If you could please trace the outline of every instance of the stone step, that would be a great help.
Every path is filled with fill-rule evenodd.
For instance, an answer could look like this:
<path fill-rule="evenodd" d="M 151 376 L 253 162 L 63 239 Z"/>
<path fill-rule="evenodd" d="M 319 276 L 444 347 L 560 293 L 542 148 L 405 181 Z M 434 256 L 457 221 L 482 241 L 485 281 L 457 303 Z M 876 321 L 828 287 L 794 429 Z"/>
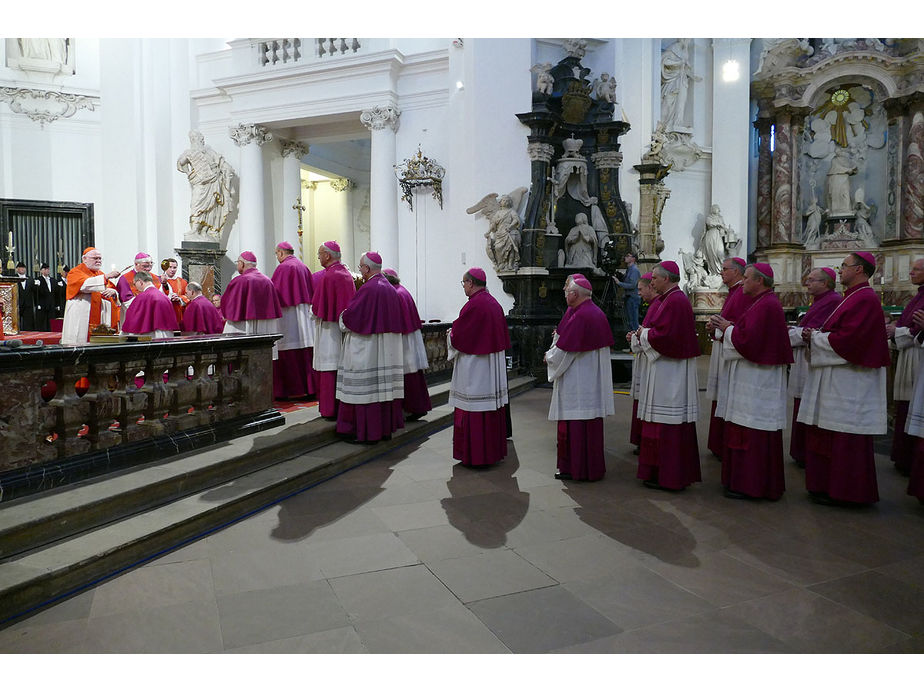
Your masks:
<path fill-rule="evenodd" d="M 389 440 L 367 446 L 347 443 L 334 438 L 334 424 L 317 418 L 316 408 L 309 411 L 314 418 L 287 415 L 287 426 L 232 441 L 111 478 L 96 479 L 71 489 L 49 492 L 40 497 L 14 502 L 0 514 L 0 544 L 7 558 L 0 559 L 0 624 L 26 617 L 60 599 L 181 546 L 401 446 L 452 425 L 452 409 L 446 405 L 448 383 L 429 388 L 435 409 L 422 419 L 408 423 Z M 510 377 L 510 397 L 534 387 L 534 377 Z M 155 503 L 146 498 L 147 490 L 161 494 Z M 141 499 L 146 499 L 142 508 L 131 506 Z M 83 520 L 83 514 L 92 514 L 92 520 Z M 112 514 L 97 511 L 97 505 Z"/>

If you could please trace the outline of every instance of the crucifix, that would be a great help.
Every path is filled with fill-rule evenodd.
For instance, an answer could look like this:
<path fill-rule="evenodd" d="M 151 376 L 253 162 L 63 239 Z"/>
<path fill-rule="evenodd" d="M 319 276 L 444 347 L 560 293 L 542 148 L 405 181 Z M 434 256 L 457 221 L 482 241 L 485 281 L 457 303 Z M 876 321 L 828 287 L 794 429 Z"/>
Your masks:
<path fill-rule="evenodd" d="M 13 234 L 11 230 L 9 233 L 8 245 L 6 247 L 8 254 L 7 269 L 12 271 L 15 267 L 13 260 L 13 252 L 15 251 L 15 247 L 13 244 Z"/>
<path fill-rule="evenodd" d="M 300 237 L 302 233 L 303 220 L 302 213 L 306 211 L 306 207 L 302 204 L 302 200 L 300 195 L 296 200 L 292 208 L 297 211 L 298 217 L 298 230 Z"/>

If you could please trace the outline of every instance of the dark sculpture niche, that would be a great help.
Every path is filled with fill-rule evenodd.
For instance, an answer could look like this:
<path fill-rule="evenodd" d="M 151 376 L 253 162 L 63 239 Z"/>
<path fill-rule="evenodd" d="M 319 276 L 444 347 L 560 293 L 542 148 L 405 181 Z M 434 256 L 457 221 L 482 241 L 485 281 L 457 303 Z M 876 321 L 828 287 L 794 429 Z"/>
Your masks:
<path fill-rule="evenodd" d="M 516 298 L 508 318 L 515 344 L 514 357 L 519 367 L 544 380 L 543 354 L 550 344 L 553 331 L 567 307 L 562 289 L 567 275 L 582 272 L 594 286 L 594 299 L 609 317 L 617 345 L 623 344 L 627 327 L 621 290 L 612 278 L 627 252 L 638 247 L 626 207 L 620 195 L 618 177 L 621 160 L 619 137 L 631 128 L 626 121 L 613 120 L 615 105 L 610 99 L 595 97 L 589 69 L 582 66 L 579 57 L 567 56 L 547 72 L 554 79 L 552 92 L 534 91 L 531 112 L 516 115 L 531 130 L 528 139 L 531 162 L 531 183 L 521 235 L 519 272 L 501 274 L 504 290 Z M 578 215 L 585 214 L 587 223 L 593 226 L 598 240 L 594 267 L 564 266 L 565 240 Z"/>

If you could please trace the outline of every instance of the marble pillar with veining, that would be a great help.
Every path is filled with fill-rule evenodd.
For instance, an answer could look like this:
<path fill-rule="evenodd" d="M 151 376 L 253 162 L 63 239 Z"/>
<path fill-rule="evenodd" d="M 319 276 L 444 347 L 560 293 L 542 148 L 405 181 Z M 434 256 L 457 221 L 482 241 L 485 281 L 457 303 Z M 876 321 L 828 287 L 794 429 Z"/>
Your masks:
<path fill-rule="evenodd" d="M 761 118 L 755 123 L 759 136 L 759 153 L 758 157 L 756 214 L 757 247 L 768 247 L 771 242 L 771 226 L 773 199 L 772 195 L 773 173 L 772 158 L 773 154 L 770 148 L 771 122 L 766 118 Z"/>
<path fill-rule="evenodd" d="M 901 237 L 908 239 L 919 239 L 924 237 L 924 114 L 919 111 L 913 117 L 908 139 L 907 153 L 905 157 L 903 173 L 901 227 Z"/>
<path fill-rule="evenodd" d="M 775 145 L 773 155 L 772 203 L 771 218 L 771 243 L 793 243 L 795 229 L 794 218 L 794 192 L 797 188 L 796 184 L 797 168 L 794 164 L 794 117 L 788 109 L 777 113 L 775 125 Z"/>

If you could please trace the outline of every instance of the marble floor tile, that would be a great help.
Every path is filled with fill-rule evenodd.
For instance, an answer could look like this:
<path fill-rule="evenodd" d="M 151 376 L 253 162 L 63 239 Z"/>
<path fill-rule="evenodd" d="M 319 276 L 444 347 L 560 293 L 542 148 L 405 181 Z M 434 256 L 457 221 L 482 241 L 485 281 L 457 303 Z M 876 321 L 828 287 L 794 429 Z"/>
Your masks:
<path fill-rule="evenodd" d="M 431 571 L 464 603 L 501 595 L 555 585 L 556 581 L 517 554 L 510 550 L 488 552 L 466 557 L 448 559 L 427 564 Z"/>
<path fill-rule="evenodd" d="M 311 545 L 312 556 L 316 559 L 325 577 L 330 578 L 403 566 L 417 564 L 420 560 L 392 533 L 378 534 L 317 543 Z"/>
<path fill-rule="evenodd" d="M 622 630 L 618 626 L 570 592 L 558 585 L 469 603 L 468 607 L 514 653 L 542 653 L 617 634 Z"/>
<path fill-rule="evenodd" d="M 330 584 L 339 601 L 353 621 L 376 620 L 436 609 L 457 604 L 459 600 L 423 564 L 331 579 Z"/>
<path fill-rule="evenodd" d="M 605 576 L 565 583 L 562 586 L 624 630 L 629 630 L 667 622 L 714 610 L 715 606 L 706 600 L 678 586 L 637 562 L 628 560 L 620 564 L 617 569 Z"/>
<path fill-rule="evenodd" d="M 739 560 L 723 551 L 716 551 L 697 555 L 697 566 L 681 566 L 643 558 L 642 563 L 648 568 L 678 586 L 719 607 L 726 606 L 788 589 L 794 586 L 792 582 Z"/>
<path fill-rule="evenodd" d="M 603 576 L 615 571 L 623 561 L 632 560 L 628 551 L 617 542 L 600 534 L 578 536 L 577 538 L 518 547 L 515 552 L 560 583 Z"/>
<path fill-rule="evenodd" d="M 141 567 L 121 575 L 116 579 L 99 584 L 95 589 L 89 617 L 93 619 L 118 613 L 144 611 L 186 602 L 206 602 L 214 600 L 214 591 L 211 578 L 211 568 L 208 559 L 199 559 L 193 561 Z"/>
<path fill-rule="evenodd" d="M 85 651 L 95 653 L 203 653 L 220 652 L 222 647 L 217 608 L 214 600 L 173 604 L 165 607 L 131 611 L 123 611 L 98 618 L 91 618 L 87 621 Z"/>
<path fill-rule="evenodd" d="M 869 571 L 864 573 L 810 586 L 811 591 L 875 619 L 909 635 L 924 635 L 924 589 L 919 585 L 915 586 L 875 571 Z"/>
<path fill-rule="evenodd" d="M 287 585 L 294 585 L 324 578 L 319 562 L 308 544 L 281 544 L 263 543 L 256 545 L 260 548 L 242 547 L 236 550 L 224 552 L 210 559 L 211 571 L 215 595 L 224 595 Z"/>
<path fill-rule="evenodd" d="M 94 589 L 89 589 L 57 602 L 41 611 L 34 612 L 34 615 L 20 621 L 20 626 L 35 626 L 89 618 L 94 595 Z M 4 651 L 0 646 L 0 652 Z M 0 633 L 5 632 L 0 629 Z"/>
<path fill-rule="evenodd" d="M 362 643 L 356 630 L 351 626 L 347 626 L 326 631 L 239 647 L 224 650 L 229 654 L 363 654 L 368 652 Z"/>
<path fill-rule="evenodd" d="M 754 626 L 785 643 L 794 651 L 810 653 L 861 653 L 875 652 L 906 639 L 907 635 L 883 623 L 805 589 L 795 588 L 790 590 L 731 606 L 723 611 Z"/>
<path fill-rule="evenodd" d="M 509 649 L 468 609 L 459 603 L 438 609 L 371 621 L 356 621 L 354 626 L 363 644 L 370 653 L 391 654 L 482 654 L 509 653 Z"/>
<path fill-rule="evenodd" d="M 217 603 L 223 649 L 231 649 L 286 639 L 348 626 L 350 620 L 326 580 L 317 580 L 307 583 L 224 595 L 217 598 Z"/>
<path fill-rule="evenodd" d="M 0 632 L 0 653 L 9 654 L 53 654 L 88 653 L 86 640 L 87 618 L 78 619 L 48 622 L 35 622 L 31 619 L 4 627 Z"/>
<path fill-rule="evenodd" d="M 916 587 L 921 587 L 924 583 L 924 552 L 914 557 L 876 568 L 876 572 L 895 578 Z"/>
<path fill-rule="evenodd" d="M 305 515 L 291 516 L 280 510 L 277 525 L 270 530 L 270 539 L 285 543 L 298 542 L 307 545 L 320 541 L 326 541 L 389 532 L 388 528 L 378 515 L 366 504 L 342 516 L 332 517 L 328 514 Z"/>
<path fill-rule="evenodd" d="M 396 532 L 406 530 L 423 528 L 448 524 L 448 520 L 440 500 L 429 500 L 422 502 L 374 508 L 375 513 L 389 530 Z"/>
<path fill-rule="evenodd" d="M 559 653 L 621 653 L 644 654 L 649 653 L 672 654 L 742 654 L 785 653 L 794 651 L 784 643 L 759 629 L 721 610 L 714 610 L 709 612 L 647 627 L 630 630 L 602 639 L 559 649 Z"/>
<path fill-rule="evenodd" d="M 473 524 L 465 530 L 447 525 L 397 532 L 398 537 L 418 558 L 421 562 L 429 564 L 446 559 L 475 555 L 491 550 L 505 550 L 504 542 L 496 543 L 497 531 L 493 530 L 485 532 L 483 526 Z M 470 528 L 472 534 L 466 533 Z"/>

